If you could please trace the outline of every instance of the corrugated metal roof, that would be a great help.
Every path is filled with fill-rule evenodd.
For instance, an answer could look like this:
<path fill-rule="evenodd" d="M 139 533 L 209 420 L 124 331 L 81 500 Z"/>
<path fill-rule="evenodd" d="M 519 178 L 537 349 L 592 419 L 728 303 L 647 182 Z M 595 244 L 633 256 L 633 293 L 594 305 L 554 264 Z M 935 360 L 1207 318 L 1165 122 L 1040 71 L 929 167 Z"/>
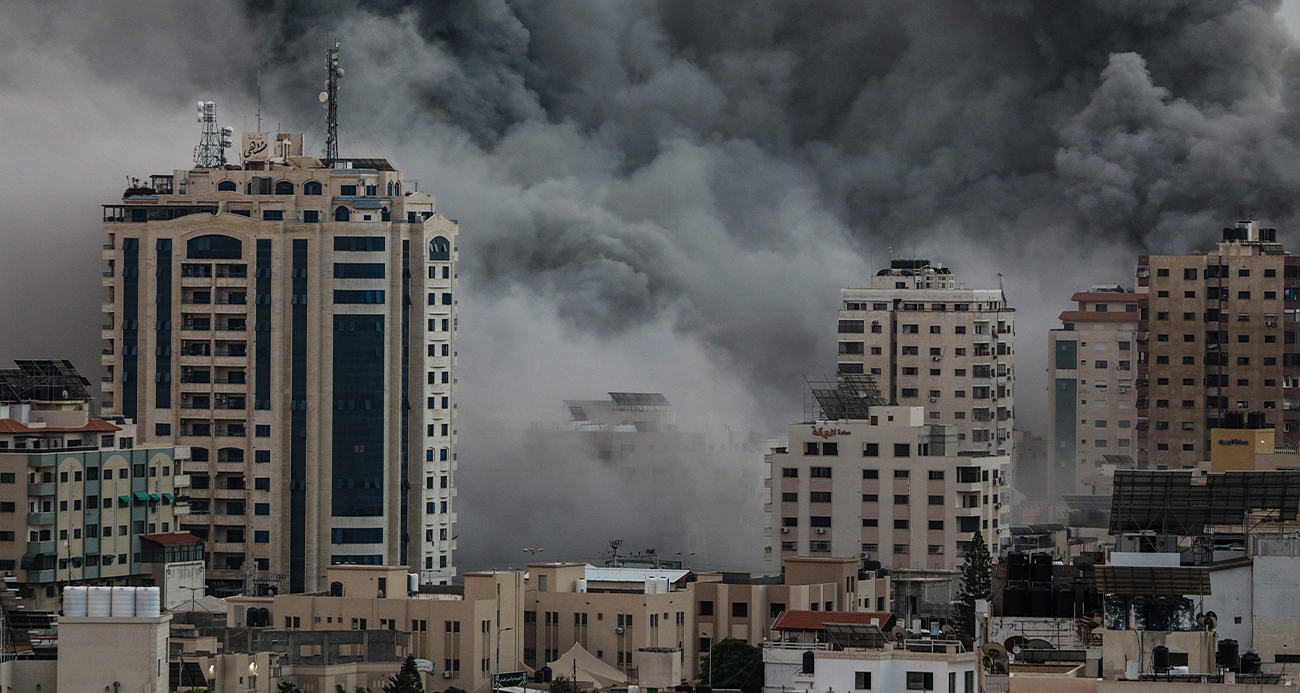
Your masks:
<path fill-rule="evenodd" d="M 671 583 L 676 583 L 690 574 L 690 570 L 678 569 L 662 569 L 634 567 L 623 568 L 599 567 L 588 564 L 585 570 L 585 576 L 588 582 L 621 582 L 644 583 L 645 578 L 656 577 L 667 577 Z"/>

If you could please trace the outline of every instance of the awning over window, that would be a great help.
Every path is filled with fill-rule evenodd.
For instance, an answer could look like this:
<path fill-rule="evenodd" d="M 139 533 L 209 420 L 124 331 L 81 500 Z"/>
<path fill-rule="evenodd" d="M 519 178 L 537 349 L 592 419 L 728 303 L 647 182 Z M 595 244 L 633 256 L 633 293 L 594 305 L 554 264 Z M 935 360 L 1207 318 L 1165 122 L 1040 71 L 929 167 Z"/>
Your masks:
<path fill-rule="evenodd" d="M 119 500 L 125 503 L 129 504 L 132 500 L 132 496 L 128 495 L 122 495 L 124 496 L 119 496 Z"/>
<path fill-rule="evenodd" d="M 145 492 L 134 492 L 133 497 L 138 501 L 146 502 L 154 499 L 149 493 Z"/>

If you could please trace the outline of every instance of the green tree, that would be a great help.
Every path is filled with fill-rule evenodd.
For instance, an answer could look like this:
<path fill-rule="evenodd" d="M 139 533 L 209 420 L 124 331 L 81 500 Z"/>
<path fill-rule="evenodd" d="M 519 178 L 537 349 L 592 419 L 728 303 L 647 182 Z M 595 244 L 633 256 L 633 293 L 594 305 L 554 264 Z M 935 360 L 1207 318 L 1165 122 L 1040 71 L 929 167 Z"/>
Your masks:
<path fill-rule="evenodd" d="M 302 689 L 290 681 L 282 680 L 277 687 L 277 693 L 302 693 Z"/>
<path fill-rule="evenodd" d="M 760 693 L 764 683 L 764 673 L 761 648 L 749 645 L 741 639 L 727 638 L 713 645 L 703 662 L 699 675 L 702 682 L 709 683 L 715 688 L 738 688 L 744 693 Z"/>
<path fill-rule="evenodd" d="M 463 689 L 454 686 L 450 686 L 441 693 L 469 693 Z"/>
<path fill-rule="evenodd" d="M 403 663 L 399 672 L 390 678 L 390 683 L 384 686 L 383 693 L 424 693 L 420 674 L 417 670 L 414 656 L 408 656 Z"/>
<path fill-rule="evenodd" d="M 975 633 L 975 601 L 981 599 L 985 599 L 991 590 L 992 558 L 980 531 L 976 530 L 973 535 L 962 568 L 962 582 L 957 605 L 958 616 L 956 625 L 958 632 L 973 637 Z"/>
<path fill-rule="evenodd" d="M 371 693 L 370 689 L 360 686 L 356 686 L 352 693 Z M 350 693 L 340 685 L 336 684 L 336 693 Z"/>

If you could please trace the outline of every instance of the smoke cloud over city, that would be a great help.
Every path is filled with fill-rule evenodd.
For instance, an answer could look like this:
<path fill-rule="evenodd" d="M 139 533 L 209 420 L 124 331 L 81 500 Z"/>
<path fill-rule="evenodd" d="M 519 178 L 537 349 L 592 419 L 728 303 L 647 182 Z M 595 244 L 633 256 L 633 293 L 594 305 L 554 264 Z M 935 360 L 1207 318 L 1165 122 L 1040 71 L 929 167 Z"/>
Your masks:
<path fill-rule="evenodd" d="M 967 287 L 1004 285 L 1018 311 L 1017 394 L 1021 427 L 1043 429 L 1047 330 L 1078 286 L 1130 282 L 1136 253 L 1179 253 L 1212 244 L 1220 228 L 1247 214 L 1279 229 L 1279 241 L 1294 247 L 1300 167 L 1300 65 L 1295 42 L 1277 16 L 1281 0 L 897 0 L 809 3 L 787 1 L 607 3 L 599 0 L 402 2 L 68 3 L 57 6 L 18 0 L 0 9 L 0 160 L 6 183 L 0 191 L 0 358 L 70 358 L 91 376 L 98 364 L 98 206 L 119 197 L 127 179 L 187 166 L 199 133 L 190 115 L 195 100 L 216 100 L 223 124 L 254 130 L 259 78 L 263 129 L 305 133 L 313 152 L 323 146 L 320 91 L 325 47 L 342 45 L 341 149 L 345 156 L 386 156 L 460 224 L 460 564 L 500 565 L 520 552 L 508 535 L 547 517 L 510 510 L 521 470 L 535 467 L 511 437 L 531 422 L 564 420 L 563 398 L 598 398 L 608 391 L 663 391 L 679 408 L 679 424 L 778 435 L 801 414 L 802 376 L 835 369 L 834 313 L 841 286 L 862 286 L 892 257 L 927 257 L 951 267 Z M 578 511 L 573 499 L 599 494 L 709 498 L 688 488 L 645 489 L 638 495 L 596 473 L 555 487 L 554 518 Z M 594 555 L 612 537 L 648 547 L 672 537 L 608 536 L 594 511 L 557 525 Z"/>

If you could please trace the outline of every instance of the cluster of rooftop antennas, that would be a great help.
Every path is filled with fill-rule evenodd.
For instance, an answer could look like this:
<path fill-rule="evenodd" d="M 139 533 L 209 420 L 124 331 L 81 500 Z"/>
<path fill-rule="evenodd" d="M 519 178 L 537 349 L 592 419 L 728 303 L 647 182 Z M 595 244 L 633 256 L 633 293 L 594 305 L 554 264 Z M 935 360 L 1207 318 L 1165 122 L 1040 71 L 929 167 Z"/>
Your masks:
<path fill-rule="evenodd" d="M 327 51 L 327 79 L 325 83 L 326 89 L 318 96 L 326 109 L 326 145 L 322 153 L 325 165 L 330 166 L 339 159 L 338 146 L 337 100 L 338 90 L 338 80 L 344 76 L 344 70 L 339 64 L 339 44 L 337 41 L 334 47 Z"/>
<path fill-rule="evenodd" d="M 218 129 L 216 114 L 216 104 L 211 101 L 204 102 L 200 101 L 197 105 L 197 121 L 203 124 L 203 132 L 200 143 L 195 149 L 194 160 L 196 166 L 200 168 L 212 168 L 222 166 L 226 164 L 225 149 L 233 145 L 233 128 L 229 126 Z"/>

